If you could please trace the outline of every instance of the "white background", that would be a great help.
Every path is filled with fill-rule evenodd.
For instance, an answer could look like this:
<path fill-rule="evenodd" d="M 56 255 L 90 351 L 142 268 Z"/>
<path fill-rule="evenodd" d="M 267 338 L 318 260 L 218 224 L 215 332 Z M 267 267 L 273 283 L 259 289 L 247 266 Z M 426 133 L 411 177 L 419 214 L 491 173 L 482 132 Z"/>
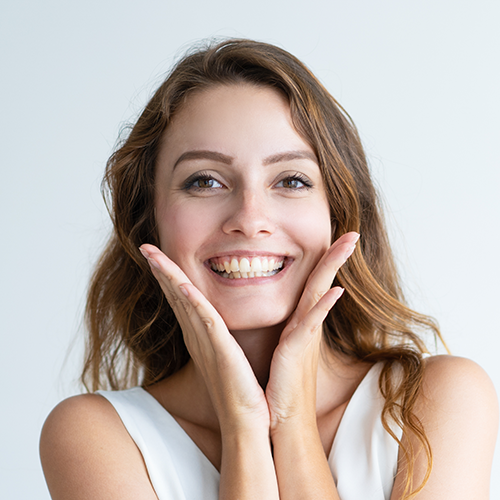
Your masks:
<path fill-rule="evenodd" d="M 124 121 L 133 120 L 175 58 L 194 42 L 208 36 L 247 37 L 278 44 L 305 61 L 349 112 L 357 124 L 386 203 L 388 223 L 412 305 L 420 311 L 435 315 L 454 354 L 472 358 L 484 367 L 500 391 L 499 335 L 500 159 L 500 4 L 493 0 L 419 0 L 269 1 L 126 1 L 88 0 L 84 2 L 19 0 L 3 2 L 0 11 L 1 62 L 0 99 L 1 302 L 0 497 L 4 499 L 49 499 L 38 459 L 38 438 L 45 416 L 59 400 L 78 391 L 77 380 L 81 355 L 81 316 L 89 273 L 110 226 L 98 190 L 104 166 Z M 500 463 L 498 450 L 492 481 L 492 498 L 500 498 Z"/>

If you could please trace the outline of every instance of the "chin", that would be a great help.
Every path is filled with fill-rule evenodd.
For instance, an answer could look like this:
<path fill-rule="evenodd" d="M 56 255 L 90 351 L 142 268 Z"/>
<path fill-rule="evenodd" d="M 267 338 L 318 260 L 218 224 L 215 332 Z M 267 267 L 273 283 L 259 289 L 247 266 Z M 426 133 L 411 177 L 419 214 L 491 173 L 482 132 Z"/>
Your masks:
<path fill-rule="evenodd" d="M 225 312 L 226 311 L 221 311 L 220 313 L 227 327 L 230 331 L 249 330 L 253 330 L 269 328 L 285 323 L 288 319 L 294 309 L 292 308 L 278 312 L 275 307 L 273 310 L 267 311 L 260 308 L 257 310 L 247 309 L 243 314 L 237 313 L 233 310 Z"/>

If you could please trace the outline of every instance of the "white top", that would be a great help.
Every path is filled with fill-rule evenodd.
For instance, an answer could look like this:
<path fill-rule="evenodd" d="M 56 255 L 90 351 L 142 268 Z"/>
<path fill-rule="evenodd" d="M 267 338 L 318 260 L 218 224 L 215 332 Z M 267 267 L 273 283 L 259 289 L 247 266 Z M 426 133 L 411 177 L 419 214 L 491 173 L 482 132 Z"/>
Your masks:
<path fill-rule="evenodd" d="M 159 500 L 217 500 L 220 474 L 168 411 L 164 409 L 156 399 L 139 386 L 124 391 L 97 391 L 113 405 L 130 435 L 142 453 L 151 482 Z M 341 500 L 389 500 L 397 470 L 398 444 L 382 427 L 381 416 L 384 400 L 378 388 L 378 377 L 383 364 L 377 364 L 367 373 L 350 400 L 340 423 L 328 460 Z M 402 431 L 395 425 L 391 427 L 400 439 Z"/>

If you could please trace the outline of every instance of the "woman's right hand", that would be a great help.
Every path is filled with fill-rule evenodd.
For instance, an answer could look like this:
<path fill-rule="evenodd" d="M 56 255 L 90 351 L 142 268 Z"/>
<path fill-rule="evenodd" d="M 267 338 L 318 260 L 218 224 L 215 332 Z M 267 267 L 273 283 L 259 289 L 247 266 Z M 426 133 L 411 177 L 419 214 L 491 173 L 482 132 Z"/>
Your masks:
<path fill-rule="evenodd" d="M 147 259 L 154 275 L 161 287 L 180 324 L 184 337 L 185 343 L 193 361 L 203 377 L 219 420 L 222 432 L 238 432 L 241 428 L 258 426 L 269 428 L 269 411 L 265 396 L 243 351 L 234 338 L 229 332 L 221 316 L 178 266 L 154 245 L 146 244 L 141 246 L 140 250 Z"/>

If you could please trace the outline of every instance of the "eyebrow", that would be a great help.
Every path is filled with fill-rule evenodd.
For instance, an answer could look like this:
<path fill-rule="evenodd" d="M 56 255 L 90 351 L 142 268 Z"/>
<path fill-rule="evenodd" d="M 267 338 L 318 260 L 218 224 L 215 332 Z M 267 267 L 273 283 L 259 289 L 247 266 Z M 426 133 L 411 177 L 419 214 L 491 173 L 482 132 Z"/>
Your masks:
<path fill-rule="evenodd" d="M 268 165 L 276 163 L 283 162 L 291 161 L 297 159 L 309 159 L 318 165 L 318 161 L 316 157 L 312 152 L 299 150 L 297 151 L 291 151 L 279 153 L 270 156 L 264 159 L 263 165 Z"/>
<path fill-rule="evenodd" d="M 205 159 L 211 160 L 228 165 L 229 165 L 233 162 L 234 158 L 230 156 L 217 152 L 208 150 L 194 150 L 192 151 L 188 151 L 182 154 L 176 161 L 173 167 L 174 170 L 181 162 L 190 160 Z M 267 166 L 271 164 L 290 161 L 298 159 L 307 159 L 312 161 L 318 165 L 318 161 L 315 155 L 311 152 L 307 151 L 298 150 L 296 151 L 290 151 L 278 153 L 270 156 L 264 159 L 263 164 Z"/>
<path fill-rule="evenodd" d="M 176 161 L 173 167 L 174 170 L 177 166 L 177 165 L 184 161 L 202 159 L 206 159 L 211 160 L 229 165 L 233 162 L 233 158 L 229 156 L 218 152 L 205 150 L 199 150 L 197 151 L 188 151 L 182 154 Z"/>

